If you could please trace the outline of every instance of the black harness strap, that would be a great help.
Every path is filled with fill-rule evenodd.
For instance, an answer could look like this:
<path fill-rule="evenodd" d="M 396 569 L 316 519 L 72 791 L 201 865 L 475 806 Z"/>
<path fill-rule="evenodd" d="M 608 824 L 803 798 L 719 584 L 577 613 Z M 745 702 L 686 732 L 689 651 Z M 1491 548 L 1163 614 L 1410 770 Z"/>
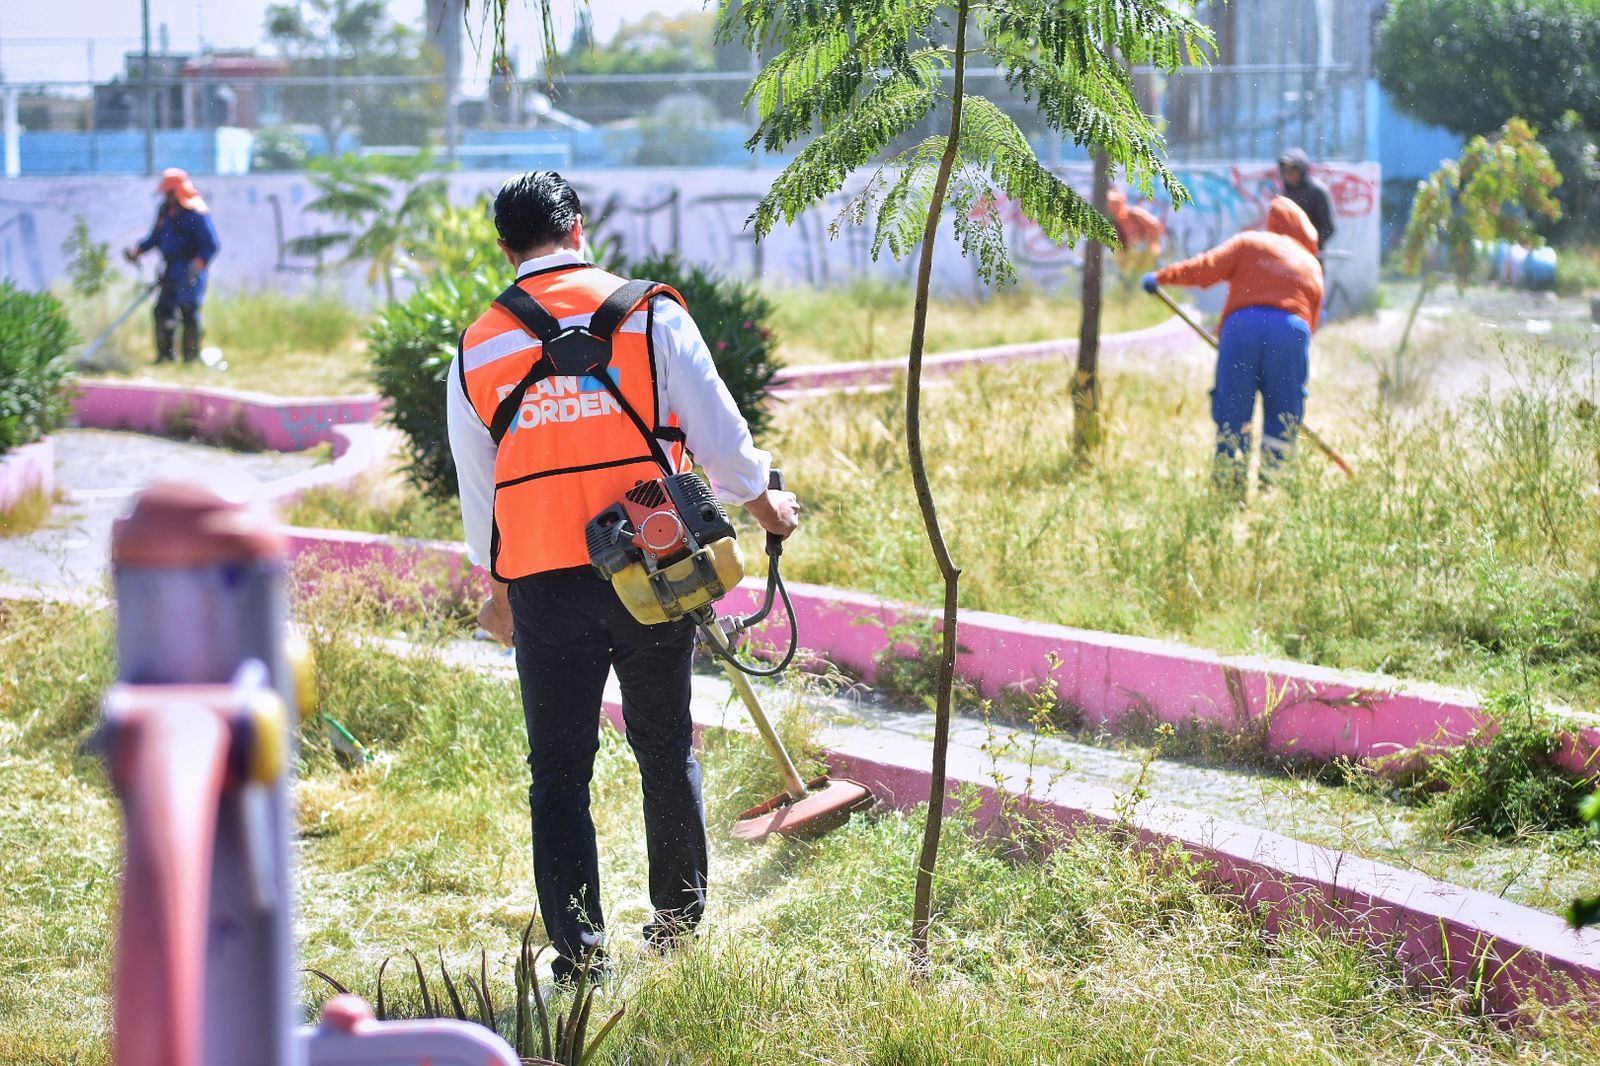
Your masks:
<path fill-rule="evenodd" d="M 683 432 L 675 427 L 656 429 L 646 424 L 609 373 L 613 334 L 637 306 L 660 293 L 673 295 L 671 288 L 656 282 L 638 280 L 627 282 L 608 297 L 591 317 L 589 326 L 562 329 L 558 320 L 542 305 L 514 282 L 495 301 L 541 342 L 541 354 L 518 385 L 499 402 L 489 427 L 492 439 L 498 445 L 508 431 L 530 387 L 551 376 L 591 377 L 604 387 L 643 436 L 655 461 L 667 475 L 676 473 L 659 440 L 681 440 Z"/>

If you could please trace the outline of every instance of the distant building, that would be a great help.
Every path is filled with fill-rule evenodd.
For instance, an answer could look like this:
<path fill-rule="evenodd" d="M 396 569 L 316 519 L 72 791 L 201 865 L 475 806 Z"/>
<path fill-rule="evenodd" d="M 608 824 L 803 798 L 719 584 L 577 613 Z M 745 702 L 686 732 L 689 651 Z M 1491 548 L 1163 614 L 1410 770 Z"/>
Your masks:
<path fill-rule="evenodd" d="M 283 59 L 257 56 L 249 51 L 203 52 L 203 54 L 171 53 L 150 56 L 152 126 L 156 129 L 207 129 L 225 126 L 257 127 L 276 124 L 282 120 L 281 89 L 275 84 L 288 70 Z M 95 86 L 93 94 L 93 128 L 108 131 L 144 128 L 144 56 L 139 51 L 125 54 L 124 71 L 105 84 Z"/>
<path fill-rule="evenodd" d="M 1357 160 L 1370 157 L 1368 83 L 1372 77 L 1373 32 L 1387 7 L 1386 0 L 1253 0 L 1248 4 L 1200 0 L 1195 14 L 1211 28 L 1216 40 L 1216 56 L 1210 73 L 1172 77 L 1162 111 L 1168 118 L 1167 141 L 1175 156 L 1193 159 L 1273 159 L 1286 147 L 1303 146 L 1313 158 Z"/>
<path fill-rule="evenodd" d="M 281 87 L 274 83 L 287 73 L 287 63 L 281 58 L 256 56 L 253 52 L 209 52 L 185 62 L 180 73 L 186 84 L 182 87 L 184 124 L 188 128 L 208 128 L 220 126 L 233 126 L 253 129 L 280 124 L 284 120 Z"/>

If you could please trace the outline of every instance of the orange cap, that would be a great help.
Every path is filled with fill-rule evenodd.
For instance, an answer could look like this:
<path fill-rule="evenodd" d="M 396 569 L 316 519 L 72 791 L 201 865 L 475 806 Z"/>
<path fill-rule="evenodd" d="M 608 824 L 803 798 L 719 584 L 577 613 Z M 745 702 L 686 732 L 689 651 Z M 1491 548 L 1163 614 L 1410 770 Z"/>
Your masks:
<path fill-rule="evenodd" d="M 184 208 L 204 213 L 209 209 L 185 170 L 178 168 L 168 168 L 163 172 L 158 188 L 159 193 L 174 193 L 177 201 Z"/>

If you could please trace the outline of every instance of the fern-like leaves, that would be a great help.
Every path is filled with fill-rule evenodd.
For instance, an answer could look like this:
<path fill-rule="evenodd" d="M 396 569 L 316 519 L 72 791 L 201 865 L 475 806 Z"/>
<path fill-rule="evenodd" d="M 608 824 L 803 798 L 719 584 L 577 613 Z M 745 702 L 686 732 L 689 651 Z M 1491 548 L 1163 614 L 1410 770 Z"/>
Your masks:
<path fill-rule="evenodd" d="M 775 182 L 750 219 L 759 238 L 842 190 L 855 171 L 878 164 L 829 226 L 833 236 L 845 225 L 874 225 L 870 253 L 904 257 L 920 244 L 945 139 L 938 135 L 907 146 L 902 139 L 949 101 L 950 52 L 942 5 L 932 0 L 744 0 L 725 7 L 720 36 L 777 53 L 754 80 L 745 99 L 761 119 L 748 147 L 777 151 L 803 141 L 806 145 Z M 1168 0 L 976 0 L 970 5 L 983 42 L 966 53 L 968 67 L 989 60 L 1050 128 L 1105 156 L 1147 195 L 1159 185 L 1176 204 L 1189 196 L 1164 163 L 1164 146 L 1155 124 L 1138 106 L 1128 65 L 1149 63 L 1165 71 L 1203 62 L 1211 39 L 1205 27 Z M 1070 244 L 1085 236 L 1115 246 L 1115 230 L 1085 199 L 1042 165 L 1016 123 L 994 102 L 969 94 L 949 196 L 957 239 L 983 279 L 1010 280 L 1014 273 L 1006 245 L 1005 222 L 1018 209 L 1051 239 Z"/>

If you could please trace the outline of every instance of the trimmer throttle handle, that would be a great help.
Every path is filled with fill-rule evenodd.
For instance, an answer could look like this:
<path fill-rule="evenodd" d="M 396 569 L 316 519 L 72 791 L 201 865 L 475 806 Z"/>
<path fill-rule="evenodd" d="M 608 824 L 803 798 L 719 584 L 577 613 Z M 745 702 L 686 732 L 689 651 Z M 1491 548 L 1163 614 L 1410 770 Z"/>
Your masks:
<path fill-rule="evenodd" d="M 781 556 L 783 549 L 783 537 L 769 532 L 766 535 L 766 553 L 771 557 Z M 784 480 L 781 471 L 777 469 L 769 469 L 768 490 L 782 491 L 784 487 Z"/>

